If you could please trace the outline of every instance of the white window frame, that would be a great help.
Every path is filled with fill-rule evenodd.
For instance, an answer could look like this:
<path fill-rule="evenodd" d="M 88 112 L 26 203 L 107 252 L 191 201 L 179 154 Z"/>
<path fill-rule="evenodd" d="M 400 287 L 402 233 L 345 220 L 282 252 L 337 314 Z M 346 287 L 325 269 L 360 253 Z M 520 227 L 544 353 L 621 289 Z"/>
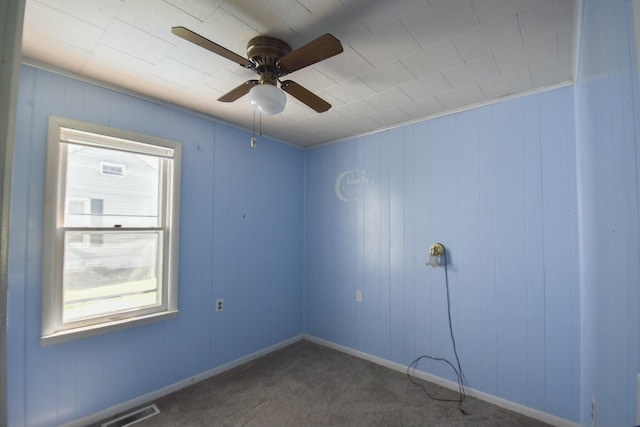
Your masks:
<path fill-rule="evenodd" d="M 46 345 L 99 334 L 177 316 L 178 310 L 179 211 L 180 204 L 181 143 L 69 119 L 51 116 L 49 120 L 45 195 L 43 249 L 42 312 L 42 325 L 41 344 Z M 155 230 L 160 230 L 163 249 L 159 260 L 161 267 L 158 287 L 161 297 L 158 305 L 125 311 L 73 322 L 63 322 L 63 262 L 65 229 L 64 224 L 65 199 L 66 151 L 69 144 L 77 144 L 101 147 L 159 157 L 163 163 L 160 186 L 160 224 Z M 81 227 L 81 230 L 109 232 L 145 231 L 149 229 L 137 227 L 116 226 L 112 227 Z M 70 231 L 79 227 L 69 227 Z"/>

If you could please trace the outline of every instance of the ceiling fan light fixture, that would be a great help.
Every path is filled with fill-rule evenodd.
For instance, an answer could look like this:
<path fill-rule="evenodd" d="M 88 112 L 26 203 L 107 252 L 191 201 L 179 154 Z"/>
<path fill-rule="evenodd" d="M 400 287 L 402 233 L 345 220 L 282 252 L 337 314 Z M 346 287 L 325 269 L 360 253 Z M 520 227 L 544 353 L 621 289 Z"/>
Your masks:
<path fill-rule="evenodd" d="M 252 87 L 249 93 L 250 102 L 253 108 L 263 114 L 272 115 L 280 113 L 284 110 L 286 102 L 286 94 L 274 85 L 267 83 L 263 83 Z"/>
<path fill-rule="evenodd" d="M 171 29 L 173 34 L 187 41 L 199 46 L 236 63 L 244 68 L 249 69 L 259 75 L 259 79 L 252 79 L 244 82 L 218 98 L 219 102 L 233 102 L 248 94 L 253 108 L 263 114 L 272 115 L 280 113 L 285 109 L 287 94 L 319 113 L 324 112 L 331 108 L 330 104 L 299 84 L 290 80 L 280 81 L 281 77 L 339 54 L 343 52 L 343 48 L 339 40 L 327 33 L 294 50 L 284 41 L 271 36 L 261 35 L 252 38 L 247 44 L 247 59 L 200 35 L 184 27 L 176 26 Z M 277 85 L 281 82 L 280 89 Z"/>

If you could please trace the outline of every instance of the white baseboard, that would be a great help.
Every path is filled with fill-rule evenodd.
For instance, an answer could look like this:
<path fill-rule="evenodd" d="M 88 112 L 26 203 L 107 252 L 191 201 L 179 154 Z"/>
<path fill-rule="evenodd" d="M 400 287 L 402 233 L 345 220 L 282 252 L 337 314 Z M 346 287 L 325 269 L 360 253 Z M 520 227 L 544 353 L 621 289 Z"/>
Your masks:
<path fill-rule="evenodd" d="M 299 335 L 268 347 L 194 376 L 125 402 L 98 412 L 86 417 L 72 421 L 63 425 L 62 427 L 82 427 L 102 421 L 121 413 L 142 405 L 171 393 L 177 391 L 193 384 L 209 378 L 280 349 L 292 344 L 303 339 L 304 335 Z"/>
<path fill-rule="evenodd" d="M 501 407 L 558 427 L 581 427 L 578 423 L 535 409 L 500 398 L 465 386 L 468 395 Z M 406 373 L 407 366 L 394 362 L 357 350 L 315 337 L 304 333 L 303 338 L 307 340 L 351 355 L 377 364 L 399 372 Z M 412 373 L 413 376 L 439 385 L 458 392 L 458 383 L 417 370 Z"/>
<path fill-rule="evenodd" d="M 198 382 L 212 377 L 292 344 L 303 339 L 325 346 L 380 365 L 399 372 L 406 373 L 407 366 L 357 350 L 309 335 L 302 334 L 222 365 L 139 397 L 65 424 L 61 427 L 81 427 L 98 422 L 147 403 Z M 468 395 L 490 403 L 558 427 L 581 427 L 579 424 L 536 409 L 531 408 L 482 392 L 465 386 Z M 458 383 L 420 371 L 414 371 L 413 376 L 431 382 L 452 390 L 458 391 Z"/>

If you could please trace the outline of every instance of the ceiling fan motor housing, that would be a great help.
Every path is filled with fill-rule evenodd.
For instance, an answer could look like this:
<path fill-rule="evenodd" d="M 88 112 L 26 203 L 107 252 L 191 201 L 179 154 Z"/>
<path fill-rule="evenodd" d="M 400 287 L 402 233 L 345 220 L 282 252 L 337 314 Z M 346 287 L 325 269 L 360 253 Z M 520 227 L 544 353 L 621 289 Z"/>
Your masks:
<path fill-rule="evenodd" d="M 256 64 L 256 69 L 261 76 L 261 84 L 266 83 L 275 84 L 277 78 L 287 74 L 282 70 L 278 70 L 277 64 L 278 60 L 292 51 L 289 45 L 285 42 L 277 38 L 266 36 L 258 36 L 251 39 L 247 44 L 247 55 L 250 60 Z"/>

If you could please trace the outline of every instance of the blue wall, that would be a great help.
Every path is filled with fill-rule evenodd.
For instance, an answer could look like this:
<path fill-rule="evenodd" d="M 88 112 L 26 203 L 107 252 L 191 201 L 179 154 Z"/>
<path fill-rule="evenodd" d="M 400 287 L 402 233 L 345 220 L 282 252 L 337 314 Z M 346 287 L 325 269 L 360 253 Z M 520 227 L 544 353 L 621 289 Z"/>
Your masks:
<path fill-rule="evenodd" d="M 447 324 L 444 270 L 424 266 L 429 245 L 439 240 L 448 248 L 453 324 L 461 359 L 470 387 L 589 426 L 592 395 L 598 402 L 598 425 L 635 425 L 636 375 L 640 370 L 640 198 L 638 137 L 640 95 L 629 0 L 584 0 L 580 66 L 577 87 L 559 89 L 306 151 L 265 139 L 253 150 L 248 145 L 250 134 L 208 119 L 25 66 L 21 68 L 12 198 L 9 264 L 8 398 L 9 426 L 51 426 L 82 417 L 166 386 L 305 332 L 318 337 L 405 365 L 422 353 L 453 358 Z M 39 345 L 43 191 L 47 116 L 52 114 L 176 140 L 184 144 L 179 318 L 104 335 L 46 347 Z M 425 362 L 420 369 L 453 380 L 453 375 L 445 366 Z M 213 312 L 214 299 L 225 298 L 224 313 Z M 363 303 L 355 303 L 355 290 L 363 291 Z"/>
<path fill-rule="evenodd" d="M 596 397 L 598 425 L 636 425 L 636 376 L 640 369 L 640 234 L 638 164 L 639 96 L 631 2 L 623 0 L 606 1 L 586 0 L 584 4 L 583 27 L 578 83 L 576 89 L 576 124 L 580 243 L 581 307 L 583 320 L 582 343 L 582 422 L 589 424 L 591 398 Z"/>
<path fill-rule="evenodd" d="M 185 379 L 302 333 L 303 150 L 262 138 L 256 150 L 249 147 L 250 134 L 204 118 L 23 65 L 20 76 L 10 227 L 8 387 L 9 426 L 52 426 L 93 413 Z M 51 114 L 179 141 L 183 143 L 183 160 L 180 255 L 179 316 L 174 319 L 66 343 L 40 347 L 42 221 L 47 119 Z M 215 314 L 214 299 L 225 298 L 225 311 Z"/>
<path fill-rule="evenodd" d="M 305 333 L 405 365 L 423 353 L 454 360 L 448 330 L 444 270 L 424 266 L 431 243 L 442 242 L 448 250 L 453 326 L 461 361 L 469 387 L 570 420 L 579 420 L 579 337 L 580 333 L 573 88 L 563 88 L 306 151 L 305 222 Z M 422 370 L 455 381 L 455 377 L 447 365 L 424 362 Z M 362 290 L 363 303 L 355 303 L 355 290 Z"/>

